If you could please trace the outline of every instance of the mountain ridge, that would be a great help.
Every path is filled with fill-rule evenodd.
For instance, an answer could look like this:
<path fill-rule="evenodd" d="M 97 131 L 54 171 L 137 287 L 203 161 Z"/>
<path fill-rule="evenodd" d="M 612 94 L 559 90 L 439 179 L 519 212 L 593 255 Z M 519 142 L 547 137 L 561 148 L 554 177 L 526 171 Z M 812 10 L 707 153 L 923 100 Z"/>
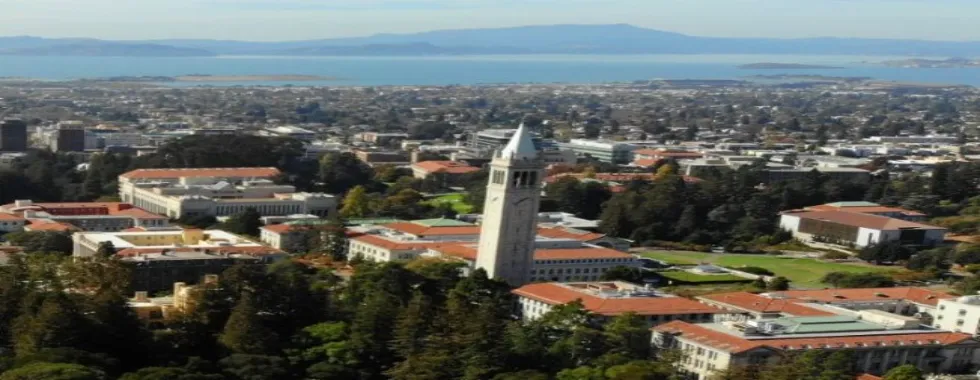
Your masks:
<path fill-rule="evenodd" d="M 320 55 L 325 56 L 380 55 L 571 54 L 769 54 L 947 56 L 980 56 L 980 41 L 943 41 L 830 37 L 800 38 L 734 38 L 693 36 L 624 24 L 581 25 L 562 24 L 478 29 L 452 29 L 400 34 L 387 33 L 356 37 L 267 42 L 205 39 L 163 39 L 132 41 L 120 41 L 85 38 L 54 39 L 28 36 L 0 37 L 0 55 L 80 55 L 165 56 L 260 55 Z"/>

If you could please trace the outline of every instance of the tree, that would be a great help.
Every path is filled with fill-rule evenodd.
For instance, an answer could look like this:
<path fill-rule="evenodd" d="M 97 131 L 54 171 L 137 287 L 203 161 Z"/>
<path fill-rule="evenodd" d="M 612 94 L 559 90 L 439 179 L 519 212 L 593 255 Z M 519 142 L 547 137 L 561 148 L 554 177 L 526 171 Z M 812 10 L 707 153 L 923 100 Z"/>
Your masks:
<path fill-rule="evenodd" d="M 790 281 L 784 277 L 780 276 L 774 278 L 769 281 L 767 286 L 767 290 L 772 291 L 782 291 L 789 290 L 790 286 Z"/>
<path fill-rule="evenodd" d="M 924 380 L 924 375 L 915 365 L 908 364 L 893 368 L 884 375 L 883 380 Z"/>
<path fill-rule="evenodd" d="M 98 370 L 78 364 L 38 362 L 4 372 L 0 377 L 0 380 L 99 380 L 106 379 L 105 374 Z"/>
<path fill-rule="evenodd" d="M 31 253 L 42 252 L 55 252 L 70 256 L 73 250 L 73 243 L 71 237 L 65 233 L 46 231 L 40 231 L 38 232 L 22 232 L 10 233 L 5 236 L 6 240 L 15 245 L 24 247 L 25 252 Z"/>
<path fill-rule="evenodd" d="M 880 265 L 884 263 L 892 263 L 907 260 L 914 254 L 914 251 L 896 242 L 888 242 L 880 244 L 875 244 L 864 248 L 858 255 L 860 259 Z"/>
<path fill-rule="evenodd" d="M 218 340 L 227 349 L 233 353 L 259 355 L 275 352 L 278 339 L 273 332 L 264 326 L 255 307 L 252 293 L 245 292 L 241 296 L 237 304 L 233 310 Z"/>
<path fill-rule="evenodd" d="M 353 153 L 334 153 L 325 155 L 320 163 L 320 171 L 319 175 L 321 183 L 321 187 L 324 192 L 332 194 L 344 194 L 356 186 L 370 184 L 374 175 L 372 170 L 368 165 L 361 161 Z"/>
<path fill-rule="evenodd" d="M 98 248 L 95 254 L 95 256 L 102 258 L 110 258 L 115 256 L 117 252 L 116 248 L 111 241 L 107 241 L 99 243 Z"/>
<path fill-rule="evenodd" d="M 233 354 L 223 359 L 219 362 L 224 372 L 234 379 L 251 380 L 269 380 L 289 378 L 288 364 L 283 358 L 275 356 L 249 355 L 240 354 Z"/>
<path fill-rule="evenodd" d="M 643 283 L 643 273 L 641 269 L 621 266 L 617 266 L 602 274 L 601 279 L 603 281 L 624 281 L 636 283 Z"/>
<path fill-rule="evenodd" d="M 361 218 L 366 217 L 372 214 L 371 209 L 370 201 L 368 197 L 366 188 L 359 185 L 350 190 L 344 198 L 340 212 L 341 218 Z"/>
<path fill-rule="evenodd" d="M 20 356 L 34 354 L 44 349 L 51 348 L 73 348 L 85 350 L 91 342 L 89 332 L 90 325 L 77 304 L 66 295 L 60 292 L 53 292 L 44 295 L 36 311 L 26 311 L 14 322 L 13 331 L 13 337 L 16 354 Z"/>
<path fill-rule="evenodd" d="M 242 235 L 255 236 L 259 236 L 260 229 L 263 224 L 261 220 L 261 216 L 255 208 L 249 207 L 244 211 L 230 217 L 226 222 L 222 224 L 222 228 L 229 232 Z"/>
<path fill-rule="evenodd" d="M 225 380 L 225 376 L 218 374 L 212 374 L 196 372 L 185 368 L 175 367 L 149 367 L 142 368 L 135 372 L 128 373 L 121 376 L 118 380 Z"/>
<path fill-rule="evenodd" d="M 895 281 L 890 277 L 881 274 L 873 273 L 858 273 L 832 272 L 825 275 L 820 281 L 839 288 L 870 288 L 891 287 L 895 286 Z"/>

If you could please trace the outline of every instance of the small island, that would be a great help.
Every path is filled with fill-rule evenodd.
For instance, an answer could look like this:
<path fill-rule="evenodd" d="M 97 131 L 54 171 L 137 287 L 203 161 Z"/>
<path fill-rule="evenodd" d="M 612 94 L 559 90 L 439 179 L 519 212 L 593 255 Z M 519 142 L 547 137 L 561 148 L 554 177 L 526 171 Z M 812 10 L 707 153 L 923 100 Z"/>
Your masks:
<path fill-rule="evenodd" d="M 761 63 L 753 63 L 740 65 L 736 68 L 750 70 L 781 70 L 790 69 L 794 70 L 807 69 L 842 69 L 842 67 L 821 65 L 789 63 L 780 63 L 765 62 Z"/>

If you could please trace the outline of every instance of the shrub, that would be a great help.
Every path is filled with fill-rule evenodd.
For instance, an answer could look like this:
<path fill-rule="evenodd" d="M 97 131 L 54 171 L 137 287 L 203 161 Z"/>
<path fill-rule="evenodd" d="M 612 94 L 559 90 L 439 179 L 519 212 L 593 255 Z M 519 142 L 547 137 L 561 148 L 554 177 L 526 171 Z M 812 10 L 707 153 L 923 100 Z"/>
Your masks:
<path fill-rule="evenodd" d="M 849 259 L 852 257 L 850 255 L 843 252 L 835 251 L 830 251 L 832 252 L 827 252 L 822 255 L 822 259 L 829 260 L 844 260 Z"/>
<path fill-rule="evenodd" d="M 738 271 L 764 276 L 774 276 L 775 273 L 767 269 L 759 267 L 754 267 L 748 266 L 746 267 L 739 267 L 741 268 L 730 267 L 730 269 L 738 270 Z"/>

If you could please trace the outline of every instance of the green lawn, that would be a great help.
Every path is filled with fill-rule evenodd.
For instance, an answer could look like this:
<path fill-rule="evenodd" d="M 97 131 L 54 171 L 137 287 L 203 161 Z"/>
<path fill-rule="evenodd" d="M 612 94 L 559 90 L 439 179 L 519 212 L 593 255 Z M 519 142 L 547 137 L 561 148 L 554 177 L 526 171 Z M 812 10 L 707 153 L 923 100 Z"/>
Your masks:
<path fill-rule="evenodd" d="M 475 207 L 465 202 L 465 194 L 451 194 L 423 201 L 425 203 L 434 206 L 441 204 L 448 204 L 452 206 L 453 210 L 458 213 L 465 214 L 472 213 Z"/>
<path fill-rule="evenodd" d="M 811 288 L 823 288 L 827 286 L 819 281 L 826 274 L 832 272 L 840 272 L 861 273 L 870 272 L 885 273 L 902 271 L 904 269 L 847 263 L 840 263 L 826 262 L 814 259 L 793 258 L 768 255 L 713 254 L 707 253 L 691 252 L 655 251 L 642 254 L 647 257 L 668 262 L 675 265 L 695 265 L 703 263 L 710 263 L 716 265 L 736 268 L 744 266 L 752 266 L 764 268 L 773 272 L 778 276 L 783 276 L 792 281 L 794 287 Z"/>
<path fill-rule="evenodd" d="M 728 274 L 710 275 L 705 275 L 681 271 L 669 271 L 665 272 L 659 272 L 658 274 L 669 279 L 689 283 L 706 283 L 729 282 L 748 282 L 752 280 L 741 277 Z"/>

